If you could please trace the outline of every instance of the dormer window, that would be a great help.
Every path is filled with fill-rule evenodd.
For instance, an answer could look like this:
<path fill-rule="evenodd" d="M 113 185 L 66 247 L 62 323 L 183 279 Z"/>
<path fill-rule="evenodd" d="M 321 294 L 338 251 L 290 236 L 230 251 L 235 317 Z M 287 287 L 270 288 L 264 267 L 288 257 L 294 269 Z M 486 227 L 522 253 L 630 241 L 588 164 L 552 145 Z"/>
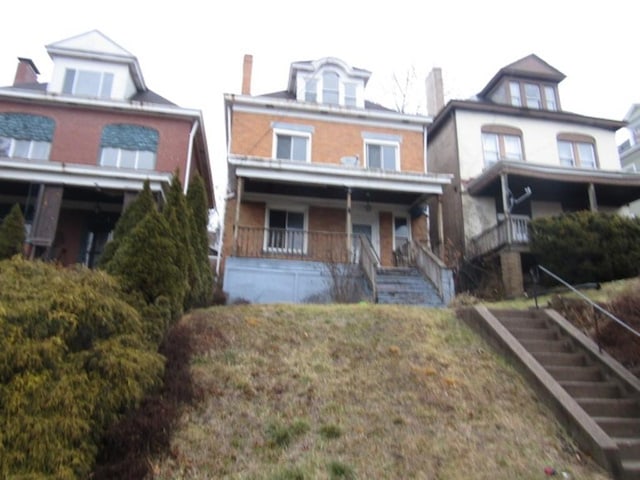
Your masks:
<path fill-rule="evenodd" d="M 351 106 L 355 107 L 357 104 L 357 95 L 356 97 L 357 88 L 356 84 L 352 83 L 345 83 L 345 106 Z"/>
<path fill-rule="evenodd" d="M 557 103 L 556 99 L 555 90 L 553 87 L 549 86 L 545 86 L 544 89 L 545 98 L 546 102 L 546 106 L 547 110 L 551 110 L 553 111 L 557 110 Z"/>
<path fill-rule="evenodd" d="M 314 78 L 307 80 L 305 86 L 305 101 L 310 102 L 317 102 L 317 80 Z"/>
<path fill-rule="evenodd" d="M 63 88 L 63 93 L 73 95 L 98 98 L 110 98 L 113 84 L 114 75 L 111 73 L 96 71 L 70 69 L 66 69 L 65 74 Z"/>
<path fill-rule="evenodd" d="M 334 72 L 325 72 L 323 75 L 323 103 L 334 105 L 339 105 L 339 75 Z"/>
<path fill-rule="evenodd" d="M 524 106 L 531 109 L 544 109 L 552 111 L 558 111 L 558 106 L 557 95 L 555 86 L 527 81 L 520 81 L 510 80 L 508 84 L 509 97 L 508 102 L 512 105 L 518 107 Z"/>
<path fill-rule="evenodd" d="M 526 106 L 529 108 L 540 109 L 542 106 L 542 100 L 541 95 L 540 88 L 537 84 L 525 83 Z"/>

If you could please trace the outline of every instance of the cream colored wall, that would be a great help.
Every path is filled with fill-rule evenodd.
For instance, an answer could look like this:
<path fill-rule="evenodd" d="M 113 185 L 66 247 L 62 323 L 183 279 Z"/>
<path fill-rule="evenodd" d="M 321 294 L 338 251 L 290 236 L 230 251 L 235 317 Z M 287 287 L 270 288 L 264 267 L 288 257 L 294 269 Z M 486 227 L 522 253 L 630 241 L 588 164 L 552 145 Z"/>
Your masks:
<path fill-rule="evenodd" d="M 482 126 L 487 124 L 502 125 L 520 129 L 523 136 L 522 140 L 525 162 L 559 166 L 559 160 L 557 148 L 557 134 L 562 133 L 570 133 L 587 135 L 595 139 L 598 159 L 601 170 L 620 170 L 620 164 L 614 132 L 588 126 L 568 124 L 546 120 L 538 120 L 527 118 L 521 118 L 493 113 L 471 112 L 459 110 L 456 114 L 461 174 L 461 180 L 470 179 L 476 177 L 483 171 L 484 167 L 481 131 Z"/>
<path fill-rule="evenodd" d="M 478 235 L 492 226 L 497 224 L 497 217 L 494 198 L 490 197 L 472 197 L 465 193 L 462 193 L 462 203 L 464 215 L 465 244 L 469 243 L 470 239 Z"/>

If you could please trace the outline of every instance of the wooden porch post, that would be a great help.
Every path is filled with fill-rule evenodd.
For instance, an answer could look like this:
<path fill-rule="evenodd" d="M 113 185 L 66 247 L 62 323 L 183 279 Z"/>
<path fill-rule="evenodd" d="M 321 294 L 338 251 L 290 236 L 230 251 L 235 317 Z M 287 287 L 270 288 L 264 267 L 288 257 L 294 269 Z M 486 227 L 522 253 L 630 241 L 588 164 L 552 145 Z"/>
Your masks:
<path fill-rule="evenodd" d="M 352 201 L 351 194 L 351 189 L 350 186 L 347 190 L 347 198 L 346 219 L 347 247 L 347 251 L 348 257 L 347 262 L 351 263 L 352 259 L 352 226 L 351 205 Z"/>
<path fill-rule="evenodd" d="M 232 253 L 234 257 L 237 253 L 238 229 L 239 226 L 240 216 L 241 201 L 243 185 L 243 177 L 237 177 L 236 196 L 235 215 L 234 219 L 233 236 L 233 244 Z"/>
<path fill-rule="evenodd" d="M 588 194 L 590 211 L 592 212 L 596 212 L 598 211 L 598 207 L 596 194 L 595 187 L 593 183 L 588 184 Z"/>
<path fill-rule="evenodd" d="M 444 243 L 444 235 L 443 212 L 443 206 L 442 195 L 438 195 L 437 213 L 438 231 L 438 239 L 440 259 L 443 260 L 445 259 L 445 253 L 446 249 Z"/>
<path fill-rule="evenodd" d="M 507 243 L 510 245 L 512 242 L 512 231 L 510 206 L 508 197 L 509 193 L 508 178 L 507 174 L 500 174 L 501 182 L 501 189 L 503 205 L 503 209 L 505 217 L 505 221 L 507 225 Z"/>

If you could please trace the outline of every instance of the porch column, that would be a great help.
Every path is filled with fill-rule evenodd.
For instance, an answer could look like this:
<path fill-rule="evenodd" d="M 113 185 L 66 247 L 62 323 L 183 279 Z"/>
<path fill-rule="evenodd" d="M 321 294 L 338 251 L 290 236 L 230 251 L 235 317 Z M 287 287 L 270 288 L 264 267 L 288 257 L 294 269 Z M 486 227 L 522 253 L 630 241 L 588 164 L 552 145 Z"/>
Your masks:
<path fill-rule="evenodd" d="M 45 256 L 49 254 L 49 251 L 53 244 L 58 225 L 59 216 L 61 208 L 64 188 L 60 185 L 49 185 L 41 184 L 39 190 L 33 223 L 27 241 L 31 245 L 30 258 L 35 258 L 36 252 L 35 247 L 40 247 L 44 249 Z"/>
<path fill-rule="evenodd" d="M 503 207 L 507 229 L 507 244 L 511 246 L 512 240 L 512 230 L 510 210 L 511 208 L 509 202 L 509 193 L 508 178 L 507 174 L 500 174 L 501 184 L 501 191 L 502 195 Z"/>
<path fill-rule="evenodd" d="M 351 192 L 352 194 L 350 186 L 347 190 L 347 194 L 346 221 L 346 228 L 347 238 L 346 242 L 347 250 L 347 256 L 348 254 L 347 262 L 351 263 L 352 259 L 352 226 L 351 205 L 352 203 Z"/>
<path fill-rule="evenodd" d="M 595 187 L 593 183 L 588 184 L 588 194 L 590 211 L 592 212 L 596 212 L 598 211 L 598 207 L 596 194 Z"/>
<path fill-rule="evenodd" d="M 438 240 L 440 259 L 444 261 L 446 248 L 445 249 L 444 238 L 443 211 L 443 206 L 442 195 L 438 195 L 437 214 Z"/>
<path fill-rule="evenodd" d="M 236 199 L 235 212 L 233 232 L 233 244 L 232 253 L 234 257 L 237 253 L 238 229 L 239 226 L 240 216 L 241 201 L 243 186 L 243 177 L 237 177 L 236 194 Z"/>

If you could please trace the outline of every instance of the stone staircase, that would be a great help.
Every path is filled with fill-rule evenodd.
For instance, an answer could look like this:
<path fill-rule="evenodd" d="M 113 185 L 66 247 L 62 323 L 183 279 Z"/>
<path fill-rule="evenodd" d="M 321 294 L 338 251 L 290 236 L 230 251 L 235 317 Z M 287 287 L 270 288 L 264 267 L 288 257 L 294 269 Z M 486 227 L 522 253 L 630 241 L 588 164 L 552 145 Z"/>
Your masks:
<path fill-rule="evenodd" d="M 394 267 L 390 268 L 379 268 L 376 273 L 377 303 L 384 304 L 422 305 L 436 307 L 443 307 L 444 305 L 435 288 L 416 268 L 410 267 Z"/>
<path fill-rule="evenodd" d="M 483 307 L 475 307 L 476 314 L 463 315 L 470 325 L 479 329 L 484 336 L 501 351 L 514 359 L 538 393 L 583 448 L 617 479 L 631 480 L 640 479 L 640 381 L 605 353 L 600 353 L 596 345 L 586 336 L 553 310 L 489 310 Z"/>

